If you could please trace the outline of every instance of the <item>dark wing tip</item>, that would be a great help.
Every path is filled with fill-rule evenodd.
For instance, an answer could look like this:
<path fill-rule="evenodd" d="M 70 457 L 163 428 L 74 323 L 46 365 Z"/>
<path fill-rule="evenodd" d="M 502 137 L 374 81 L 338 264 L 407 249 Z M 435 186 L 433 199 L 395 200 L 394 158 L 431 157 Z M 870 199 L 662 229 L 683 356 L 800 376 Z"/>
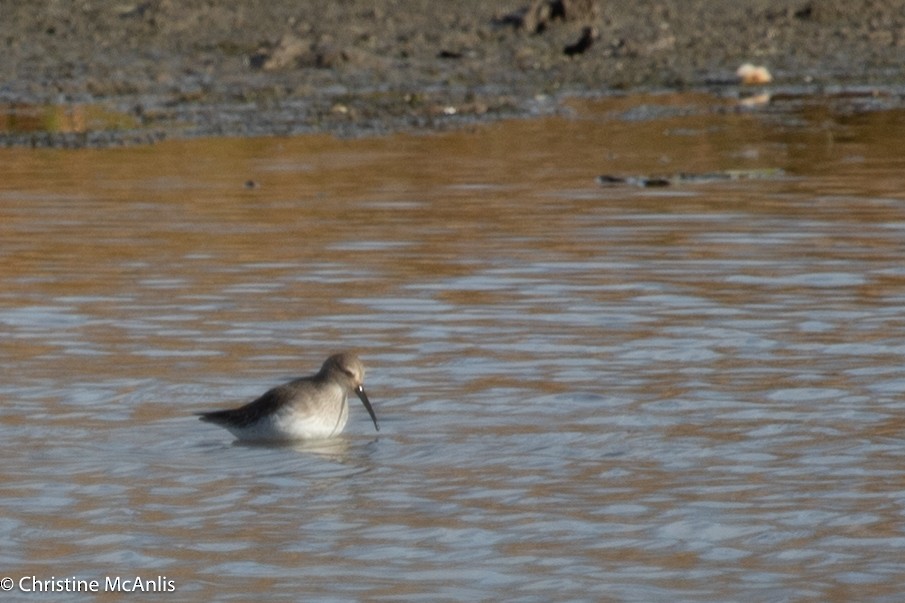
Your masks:
<path fill-rule="evenodd" d="M 219 425 L 223 425 L 229 422 L 227 414 L 230 411 L 209 411 L 207 412 L 195 412 L 194 415 L 198 416 L 199 420 L 205 422 Z"/>

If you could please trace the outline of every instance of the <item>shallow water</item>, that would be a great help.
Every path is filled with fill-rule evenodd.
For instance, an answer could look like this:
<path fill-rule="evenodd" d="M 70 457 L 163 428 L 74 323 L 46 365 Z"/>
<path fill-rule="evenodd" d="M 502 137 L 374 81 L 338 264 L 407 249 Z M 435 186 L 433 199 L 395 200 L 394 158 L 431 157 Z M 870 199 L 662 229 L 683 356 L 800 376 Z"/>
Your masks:
<path fill-rule="evenodd" d="M 844 117 L 807 105 L 746 114 L 690 96 L 575 102 L 568 117 L 502 123 L 457 133 L 346 141 L 320 137 L 198 140 L 116 150 L 4 150 L 0 202 L 2 248 L 0 440 L 4 461 L 0 475 L 0 576 L 33 591 L 35 580 L 98 580 L 98 587 L 162 587 L 167 600 L 280 600 L 897 601 L 905 588 L 905 408 L 905 203 L 904 114 L 887 112 Z M 367 388 L 381 423 L 379 435 L 356 400 L 345 436 L 329 442 L 286 447 L 235 446 L 226 431 L 198 422 L 190 413 L 242 403 L 284 379 L 314 371 L 331 350 L 357 348 L 368 366 Z M 701 173 L 719 170 L 783 170 L 762 178 L 650 188 L 598 185 L 595 176 Z"/>

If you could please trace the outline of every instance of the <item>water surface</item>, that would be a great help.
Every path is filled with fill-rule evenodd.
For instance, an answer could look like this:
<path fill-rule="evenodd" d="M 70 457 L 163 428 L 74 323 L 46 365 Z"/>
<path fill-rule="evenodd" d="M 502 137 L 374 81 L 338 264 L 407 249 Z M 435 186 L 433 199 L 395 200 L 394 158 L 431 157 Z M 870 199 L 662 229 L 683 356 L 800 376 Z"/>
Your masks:
<path fill-rule="evenodd" d="M 902 112 L 839 116 L 812 106 L 752 113 L 710 108 L 691 96 L 575 102 L 568 117 L 502 123 L 455 133 L 346 141 L 322 137 L 195 140 L 113 150 L 1 150 L 5 176 L 0 184 L 0 361 L 0 446 L 4 460 L 0 483 L 0 575 L 19 579 L 166 579 L 173 587 L 161 600 L 278 600 L 897 601 L 905 587 L 905 450 L 903 444 L 905 377 L 905 161 L 898 149 L 905 129 Z M 192 412 L 240 404 L 287 378 L 313 372 L 330 352 L 356 348 L 368 365 L 367 387 L 382 427 L 378 434 L 356 400 L 345 436 L 327 443 L 282 447 L 234 446 L 227 431 L 197 422 Z M 679 184 L 663 188 L 598 185 L 595 176 L 702 173 L 720 170 L 772 170 L 769 178 Z"/>

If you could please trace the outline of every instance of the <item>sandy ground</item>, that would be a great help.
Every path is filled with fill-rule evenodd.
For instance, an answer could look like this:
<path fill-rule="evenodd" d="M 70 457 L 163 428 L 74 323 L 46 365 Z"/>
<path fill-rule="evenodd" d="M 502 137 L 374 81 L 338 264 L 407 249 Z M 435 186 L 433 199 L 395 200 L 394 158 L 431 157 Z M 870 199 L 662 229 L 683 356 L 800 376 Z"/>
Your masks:
<path fill-rule="evenodd" d="M 819 96 L 861 89 L 879 90 L 884 106 L 902 106 L 905 71 L 905 0 L 634 0 L 626 3 L 595 0 L 455 0 L 335 0 L 331 2 L 214 0 L 0 0 L 0 111 L 0 144 L 100 145 L 172 136 L 285 134 L 315 131 L 354 135 L 414 128 L 441 128 L 469 121 L 555 110 L 562 96 L 660 90 L 713 89 L 720 95 L 743 94 L 733 74 L 745 62 L 767 65 L 774 78 L 772 89 Z M 89 106 L 95 115 L 28 127 L 30 111 L 50 105 L 60 110 Z"/>

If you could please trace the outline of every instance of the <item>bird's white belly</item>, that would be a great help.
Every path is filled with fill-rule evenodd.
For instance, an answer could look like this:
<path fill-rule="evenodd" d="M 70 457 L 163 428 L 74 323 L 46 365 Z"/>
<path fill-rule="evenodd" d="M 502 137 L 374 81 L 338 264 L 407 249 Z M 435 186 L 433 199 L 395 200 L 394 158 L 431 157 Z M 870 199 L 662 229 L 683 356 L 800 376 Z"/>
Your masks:
<path fill-rule="evenodd" d="M 257 421 L 245 427 L 232 427 L 228 428 L 231 433 L 241 440 L 250 441 L 284 441 L 318 439 L 332 437 L 340 433 L 348 422 L 348 404 L 344 402 L 337 412 L 325 412 L 323 408 L 316 412 L 299 412 L 291 408 L 266 416 L 262 417 Z"/>

